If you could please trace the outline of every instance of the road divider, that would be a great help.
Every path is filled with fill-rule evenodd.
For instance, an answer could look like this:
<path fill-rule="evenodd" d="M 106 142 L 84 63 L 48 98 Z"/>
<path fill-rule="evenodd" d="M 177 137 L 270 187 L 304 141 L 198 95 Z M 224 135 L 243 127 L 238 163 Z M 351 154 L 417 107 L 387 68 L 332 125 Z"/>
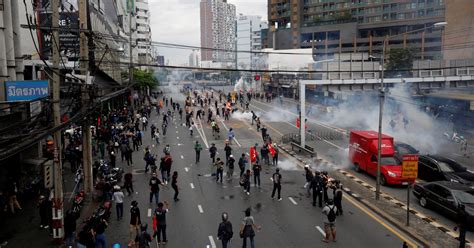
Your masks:
<path fill-rule="evenodd" d="M 147 215 L 149 217 L 151 217 L 152 209 L 150 208 L 148 208 Z"/>

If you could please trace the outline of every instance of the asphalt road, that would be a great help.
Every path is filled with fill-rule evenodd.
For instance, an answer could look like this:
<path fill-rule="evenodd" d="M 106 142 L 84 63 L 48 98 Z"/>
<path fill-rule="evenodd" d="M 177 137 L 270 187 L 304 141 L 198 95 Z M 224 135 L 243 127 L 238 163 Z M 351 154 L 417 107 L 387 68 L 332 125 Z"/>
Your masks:
<path fill-rule="evenodd" d="M 274 115 L 279 112 L 279 117 L 273 119 L 273 121 L 267 122 L 263 119 L 264 123 L 271 127 L 270 132 L 275 129 L 274 133 L 278 135 L 278 131 L 284 134 L 299 131 L 295 125 L 296 111 L 296 103 L 291 100 L 285 100 L 282 106 L 277 99 L 273 103 L 269 103 L 257 101 L 252 101 L 250 108 L 265 117 Z M 322 170 L 344 169 L 370 185 L 375 186 L 375 178 L 365 173 L 358 173 L 351 167 L 347 157 L 348 153 L 348 139 L 345 138 L 341 140 L 315 140 L 307 141 L 309 145 L 316 147 L 319 156 L 339 166 L 336 168 L 319 168 Z M 424 208 L 420 206 L 416 197 L 412 196 L 410 202 L 411 207 L 439 222 L 452 230 L 456 224 L 450 217 L 428 208 Z M 387 194 L 403 202 L 406 202 L 406 187 L 385 186 L 381 186 L 381 190 Z M 444 146 L 444 150 L 440 151 L 440 154 L 450 157 L 466 165 L 471 165 L 472 162 L 466 162 L 470 159 L 464 157 L 456 158 L 457 150 L 456 144 L 451 146 Z M 312 130 L 333 128 L 333 130 L 345 130 L 331 124 L 316 122 L 314 115 L 308 118 L 308 130 Z M 467 239 L 474 239 L 474 232 L 468 232 Z M 472 166 L 467 166 L 470 170 L 474 169 Z"/>
<path fill-rule="evenodd" d="M 177 117 L 168 128 L 167 136 L 162 138 L 162 144 L 152 150 L 161 157 L 163 144 L 170 144 L 174 162 L 171 170 L 179 173 L 178 184 L 181 190 L 178 203 L 172 200 L 173 190 L 169 187 L 163 187 L 160 192 L 160 201 L 167 200 L 170 204 L 170 211 L 167 217 L 168 243 L 165 247 L 221 247 L 216 235 L 222 212 L 227 211 L 234 228 L 234 236 L 231 247 L 241 246 L 241 240 L 238 236 L 238 230 L 246 208 L 251 207 L 256 223 L 263 227 L 255 236 L 256 247 L 311 247 L 315 246 L 348 247 L 401 247 L 403 235 L 371 212 L 348 199 L 343 202 L 345 215 L 337 219 L 338 239 L 336 243 L 325 244 L 321 241 L 324 216 L 318 207 L 313 207 L 302 186 L 305 180 L 302 171 L 296 167 L 294 162 L 282 163 L 287 158 L 281 157 L 281 163 L 290 165 L 287 170 L 282 170 L 282 202 L 270 198 L 272 185 L 270 178 L 275 168 L 264 166 L 261 189 L 252 186 L 250 196 L 244 193 L 238 184 L 237 169 L 231 182 L 217 183 L 210 173 L 214 172 L 207 150 L 202 151 L 200 164 L 195 164 L 194 142 L 198 140 L 203 144 L 215 143 L 218 148 L 219 157 L 224 158 L 224 137 L 226 133 L 221 122 L 222 134 L 220 138 L 214 138 L 208 125 L 204 123 L 197 125 L 203 128 L 192 136 Z M 151 212 L 155 205 L 149 203 L 148 182 L 150 175 L 144 173 L 143 152 L 134 152 L 134 167 L 128 167 L 119 161 L 119 165 L 134 173 L 134 186 L 137 194 L 126 197 L 124 218 L 117 222 L 114 211 L 106 235 L 109 245 L 118 241 L 124 248 L 128 242 L 128 225 L 130 218 L 129 207 L 132 200 L 138 200 L 142 218 L 151 228 Z M 234 156 L 248 152 L 250 145 L 261 142 L 260 134 L 244 120 L 233 118 L 224 124 L 235 129 L 237 143 L 232 145 Z M 145 136 L 143 148 L 152 143 L 148 129 Z M 161 127 L 161 119 L 153 113 L 150 123 L 156 122 Z M 169 96 L 175 100 L 183 97 L 174 91 Z M 285 133 L 289 126 L 282 126 L 281 131 Z M 151 247 L 157 247 L 156 242 Z"/>

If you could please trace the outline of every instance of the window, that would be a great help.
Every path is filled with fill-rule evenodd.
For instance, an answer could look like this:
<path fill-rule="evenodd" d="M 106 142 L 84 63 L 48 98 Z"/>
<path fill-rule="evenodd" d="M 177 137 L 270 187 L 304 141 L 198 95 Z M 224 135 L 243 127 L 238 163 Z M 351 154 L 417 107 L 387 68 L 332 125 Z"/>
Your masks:
<path fill-rule="evenodd" d="M 434 184 L 432 188 L 432 192 L 446 199 L 449 197 L 453 197 L 452 196 L 449 190 L 439 185 L 435 184 Z"/>
<path fill-rule="evenodd" d="M 0 11 L 4 11 L 4 0 L 0 0 Z"/>

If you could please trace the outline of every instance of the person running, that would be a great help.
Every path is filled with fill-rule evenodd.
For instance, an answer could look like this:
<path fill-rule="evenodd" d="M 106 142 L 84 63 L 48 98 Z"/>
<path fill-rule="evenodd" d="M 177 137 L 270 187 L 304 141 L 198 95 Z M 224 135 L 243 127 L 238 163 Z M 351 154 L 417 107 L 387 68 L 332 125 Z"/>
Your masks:
<path fill-rule="evenodd" d="M 228 245 L 233 236 L 233 230 L 231 222 L 228 219 L 228 214 L 225 212 L 223 212 L 222 215 L 222 222 L 219 224 L 217 236 L 219 240 L 221 240 L 223 248 L 227 248 Z"/>
<path fill-rule="evenodd" d="M 246 165 L 248 162 L 246 158 L 245 153 L 242 153 L 241 157 L 239 159 L 238 163 L 240 171 L 240 176 L 241 178 L 244 173 L 246 168 Z"/>
<path fill-rule="evenodd" d="M 166 214 L 168 213 L 169 209 L 169 205 L 167 201 L 162 202 L 164 203 L 161 202 L 157 204 L 157 207 L 154 212 L 153 225 L 153 227 L 155 232 L 154 237 L 156 234 L 157 238 L 158 244 L 165 244 L 168 242 L 166 232 Z M 161 242 L 161 241 L 163 237 L 163 242 Z"/>
<path fill-rule="evenodd" d="M 124 195 L 122 191 L 121 190 L 120 186 L 116 185 L 114 187 L 113 201 L 115 202 L 116 206 L 116 210 L 117 220 L 118 220 L 122 219 L 123 215 L 123 201 Z"/>
<path fill-rule="evenodd" d="M 200 145 L 199 141 L 196 141 L 194 148 L 196 155 L 196 163 L 197 165 L 200 161 L 200 153 L 202 150 L 203 149 L 201 143 Z"/>
<path fill-rule="evenodd" d="M 260 188 L 260 173 L 262 168 L 261 167 L 259 163 L 255 163 L 253 166 L 252 171 L 253 169 L 254 181 L 255 187 L 256 187 Z"/>
<path fill-rule="evenodd" d="M 257 226 L 255 223 L 253 216 L 251 216 L 251 210 L 252 209 L 248 208 L 245 211 L 245 216 L 243 220 L 242 224 L 240 228 L 240 235 L 243 239 L 243 243 L 242 247 L 245 248 L 247 247 L 247 238 L 250 239 L 250 248 L 254 248 L 255 246 L 254 242 L 255 230 L 260 230 L 262 226 Z"/>
<path fill-rule="evenodd" d="M 151 178 L 149 181 L 150 190 L 150 194 L 149 201 L 151 205 L 154 196 L 156 204 L 160 203 L 159 202 L 159 189 L 160 191 L 159 185 L 165 186 L 165 184 L 163 184 L 163 182 L 158 179 L 156 173 L 153 173 Z"/>
<path fill-rule="evenodd" d="M 224 162 L 219 158 L 217 158 L 216 163 L 215 161 L 214 166 L 216 166 L 216 182 L 218 182 L 220 178 L 220 182 L 221 184 L 223 179 Z"/>
<path fill-rule="evenodd" d="M 230 128 L 228 134 L 229 145 L 231 145 L 235 137 L 235 135 L 233 129 L 234 128 Z"/>
<path fill-rule="evenodd" d="M 210 149 L 209 147 L 210 157 L 212 159 L 212 163 L 215 163 L 215 158 L 217 151 L 217 149 L 214 143 L 212 143 Z"/>
<path fill-rule="evenodd" d="M 336 228 L 335 224 L 337 213 L 337 208 L 334 204 L 333 199 L 328 199 L 328 200 L 325 207 L 323 208 L 322 212 L 326 217 L 324 219 L 325 237 L 321 240 L 324 242 L 329 242 L 330 240 L 331 235 L 332 235 L 333 241 L 336 242 Z"/>
<path fill-rule="evenodd" d="M 140 233 L 138 234 L 137 235 L 135 239 L 136 248 L 149 248 L 150 246 L 150 242 L 151 242 L 153 238 L 152 237 L 147 231 L 147 224 L 145 224 L 140 226 Z"/>
<path fill-rule="evenodd" d="M 175 193 L 174 194 L 174 201 L 179 201 L 178 194 L 179 194 L 179 190 L 177 185 L 178 173 L 177 171 L 174 171 L 172 177 L 171 181 L 171 185 Z"/>
<path fill-rule="evenodd" d="M 278 201 L 280 201 L 282 200 L 281 195 L 281 175 L 279 172 L 279 168 L 277 168 L 275 173 L 272 176 L 273 181 L 273 185 L 272 196 L 271 194 L 272 199 L 274 199 L 275 191 L 278 191 Z"/>

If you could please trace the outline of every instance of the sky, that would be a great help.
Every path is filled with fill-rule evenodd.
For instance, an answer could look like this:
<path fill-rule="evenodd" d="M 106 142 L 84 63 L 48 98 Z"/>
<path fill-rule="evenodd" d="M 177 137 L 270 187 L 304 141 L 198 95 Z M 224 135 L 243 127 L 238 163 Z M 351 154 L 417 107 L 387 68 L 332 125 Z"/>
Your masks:
<path fill-rule="evenodd" d="M 199 6 L 200 0 L 149 0 L 150 16 L 150 22 L 153 41 L 196 46 L 200 46 L 200 11 Z M 267 0 L 228 0 L 228 3 L 236 5 L 236 14 L 241 13 L 245 15 L 257 15 L 262 16 L 263 20 L 267 20 Z M 187 64 L 189 60 L 189 54 L 193 51 L 189 50 L 164 48 L 157 47 L 158 53 L 165 56 L 165 61 L 169 60 L 169 65 L 180 65 Z"/>

